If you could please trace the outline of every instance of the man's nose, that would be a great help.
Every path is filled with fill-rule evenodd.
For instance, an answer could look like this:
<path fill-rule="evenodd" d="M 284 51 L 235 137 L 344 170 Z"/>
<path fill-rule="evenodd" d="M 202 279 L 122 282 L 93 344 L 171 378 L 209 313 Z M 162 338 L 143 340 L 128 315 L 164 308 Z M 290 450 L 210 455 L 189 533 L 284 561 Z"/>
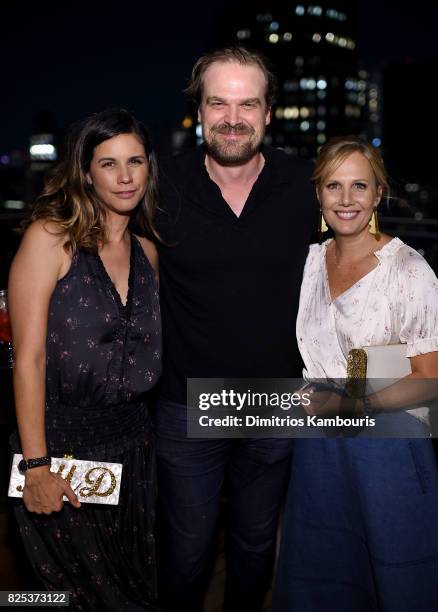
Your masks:
<path fill-rule="evenodd" d="M 229 105 L 227 109 L 227 113 L 226 118 L 227 122 L 231 125 L 235 125 L 239 123 L 240 121 L 240 109 L 238 105 Z"/>

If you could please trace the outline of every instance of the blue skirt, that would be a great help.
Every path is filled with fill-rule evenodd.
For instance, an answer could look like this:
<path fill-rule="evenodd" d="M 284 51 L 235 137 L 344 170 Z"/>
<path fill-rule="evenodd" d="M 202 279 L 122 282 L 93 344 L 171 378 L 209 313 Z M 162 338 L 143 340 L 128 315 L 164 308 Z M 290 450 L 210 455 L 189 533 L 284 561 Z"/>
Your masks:
<path fill-rule="evenodd" d="M 295 443 L 291 477 L 283 521 L 282 538 L 274 588 L 273 612 L 438 612 L 438 487 L 437 466 L 430 438 L 400 439 L 358 438 L 297 439 Z M 412 420 L 412 436 L 424 435 L 425 427 L 411 415 L 403 414 L 403 418 Z"/>

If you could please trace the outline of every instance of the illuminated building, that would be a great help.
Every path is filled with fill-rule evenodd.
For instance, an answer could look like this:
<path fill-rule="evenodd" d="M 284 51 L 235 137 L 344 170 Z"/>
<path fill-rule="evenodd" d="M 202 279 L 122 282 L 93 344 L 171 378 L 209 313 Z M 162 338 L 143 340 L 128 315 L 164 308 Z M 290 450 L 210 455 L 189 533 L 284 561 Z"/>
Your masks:
<path fill-rule="evenodd" d="M 362 134 L 370 138 L 376 147 L 382 144 L 381 132 L 380 89 L 378 81 L 370 78 L 368 73 L 358 69 L 355 29 L 354 3 L 343 0 L 325 0 L 316 4 L 305 2 L 286 2 L 277 0 L 250 4 L 240 10 L 234 10 L 223 17 L 216 33 L 215 47 L 237 42 L 261 50 L 270 59 L 279 80 L 279 95 L 274 111 L 268 138 L 274 146 L 282 147 L 287 151 L 309 157 L 314 156 L 319 146 L 332 136 L 347 134 Z"/>

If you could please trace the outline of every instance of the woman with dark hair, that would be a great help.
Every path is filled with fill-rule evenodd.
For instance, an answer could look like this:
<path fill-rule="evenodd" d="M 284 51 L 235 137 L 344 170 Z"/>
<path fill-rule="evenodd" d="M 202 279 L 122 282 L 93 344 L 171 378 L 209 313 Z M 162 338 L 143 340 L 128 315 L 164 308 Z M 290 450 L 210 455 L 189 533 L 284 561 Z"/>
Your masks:
<path fill-rule="evenodd" d="M 14 384 L 19 440 L 15 439 L 15 450 L 23 452 L 25 481 L 22 501 L 17 501 L 14 509 L 27 554 L 42 584 L 49 590 L 70 591 L 70 606 L 80 610 L 155 610 L 156 593 L 154 535 L 155 476 L 153 443 L 145 394 L 156 383 L 160 374 L 161 336 L 157 278 L 157 255 L 151 239 L 156 235 L 153 222 L 156 203 L 156 164 L 145 127 L 126 110 L 116 109 L 95 114 L 77 126 L 69 139 L 65 161 L 56 168 L 35 206 L 9 275 L 9 302 L 14 344 Z M 82 460 L 118 463 L 123 465 L 119 503 L 115 506 L 80 503 L 69 482 L 50 470 L 51 458 L 67 456 Z"/>

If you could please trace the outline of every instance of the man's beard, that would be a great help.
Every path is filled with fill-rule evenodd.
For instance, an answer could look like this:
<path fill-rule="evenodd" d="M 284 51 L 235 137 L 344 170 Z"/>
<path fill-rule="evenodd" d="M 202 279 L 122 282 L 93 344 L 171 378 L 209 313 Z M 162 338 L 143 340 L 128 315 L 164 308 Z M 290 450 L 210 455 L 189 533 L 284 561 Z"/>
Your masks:
<path fill-rule="evenodd" d="M 205 137 L 205 145 L 210 156 L 218 163 L 222 165 L 240 165 L 245 163 L 254 157 L 259 150 L 264 134 L 263 130 L 258 139 L 255 138 L 255 129 L 243 123 L 240 123 L 232 126 L 226 122 L 210 128 L 209 138 Z M 250 138 L 242 143 L 238 141 L 222 141 L 216 136 L 221 134 L 231 134 L 246 135 Z"/>

